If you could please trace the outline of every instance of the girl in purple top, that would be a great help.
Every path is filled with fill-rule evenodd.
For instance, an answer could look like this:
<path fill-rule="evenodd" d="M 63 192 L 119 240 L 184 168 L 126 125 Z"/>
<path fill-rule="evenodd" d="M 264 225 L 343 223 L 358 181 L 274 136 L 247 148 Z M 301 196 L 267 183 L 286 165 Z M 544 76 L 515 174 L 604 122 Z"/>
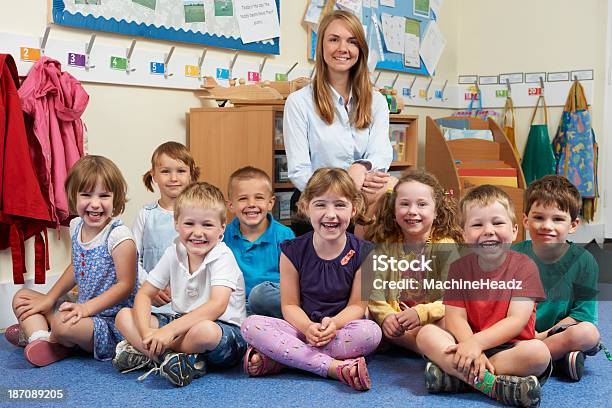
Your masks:
<path fill-rule="evenodd" d="M 313 227 L 313 231 L 281 245 L 280 269 L 281 303 L 284 320 L 261 316 L 251 316 L 244 321 L 241 328 L 244 338 L 250 344 L 244 359 L 245 371 L 251 376 L 260 376 L 279 372 L 287 366 L 301 369 L 326 377 L 335 378 L 357 390 L 368 390 L 371 385 L 364 356 L 374 351 L 381 340 L 381 330 L 373 321 L 363 319 L 367 302 L 361 300 L 361 262 L 371 249 L 367 242 L 358 239 L 346 231 L 352 219 L 366 224 L 364 199 L 345 170 L 334 168 L 320 168 L 313 174 L 299 200 L 298 205 L 299 212 L 308 217 Z"/>

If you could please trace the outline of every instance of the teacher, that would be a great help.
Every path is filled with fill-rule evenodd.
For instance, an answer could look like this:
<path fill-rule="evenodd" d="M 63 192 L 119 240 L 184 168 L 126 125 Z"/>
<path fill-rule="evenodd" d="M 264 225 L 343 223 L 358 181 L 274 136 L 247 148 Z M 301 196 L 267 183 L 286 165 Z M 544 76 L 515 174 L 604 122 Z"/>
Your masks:
<path fill-rule="evenodd" d="M 283 129 L 288 166 L 288 176 L 297 190 L 292 199 L 293 204 L 316 169 L 323 167 L 339 167 L 347 170 L 355 184 L 372 202 L 390 179 L 386 172 L 392 160 L 392 149 L 389 138 L 389 112 L 385 97 L 373 89 L 368 70 L 368 49 L 362 24 L 352 13 L 344 11 L 334 11 L 323 18 L 318 27 L 316 50 L 316 72 L 313 82 L 300 90 L 290 94 L 285 103 Z"/>

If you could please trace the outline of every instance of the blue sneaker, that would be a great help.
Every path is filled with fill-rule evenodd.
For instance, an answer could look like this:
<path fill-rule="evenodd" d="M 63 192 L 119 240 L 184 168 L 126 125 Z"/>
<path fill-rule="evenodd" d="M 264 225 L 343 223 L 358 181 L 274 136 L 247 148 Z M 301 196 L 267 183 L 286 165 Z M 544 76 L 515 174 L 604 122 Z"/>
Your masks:
<path fill-rule="evenodd" d="M 151 373 L 156 372 L 167 379 L 173 384 L 180 387 L 188 385 L 195 379 L 199 378 L 206 374 L 206 364 L 202 354 L 189 354 L 168 350 L 160 356 L 161 363 L 142 376 L 137 379 L 141 381 L 145 379 Z"/>

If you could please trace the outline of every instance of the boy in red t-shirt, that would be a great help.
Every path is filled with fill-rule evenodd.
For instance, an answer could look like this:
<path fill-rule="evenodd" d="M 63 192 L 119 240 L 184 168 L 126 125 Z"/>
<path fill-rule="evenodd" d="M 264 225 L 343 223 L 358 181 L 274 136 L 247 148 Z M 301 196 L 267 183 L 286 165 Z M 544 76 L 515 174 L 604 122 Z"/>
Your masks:
<path fill-rule="evenodd" d="M 468 389 L 467 384 L 507 405 L 536 406 L 540 403 L 541 385 L 550 375 L 551 357 L 547 347 L 542 341 L 535 339 L 535 301 L 544 297 L 537 267 L 529 257 L 510 250 L 510 246 L 517 235 L 518 227 L 513 206 L 509 197 L 503 190 L 491 185 L 482 185 L 468 192 L 460 202 L 460 207 L 465 243 L 473 245 L 473 252 L 451 264 L 444 297 L 446 331 L 432 324 L 422 328 L 417 337 L 417 344 L 429 360 L 425 372 L 426 387 L 430 393 L 459 392 Z"/>

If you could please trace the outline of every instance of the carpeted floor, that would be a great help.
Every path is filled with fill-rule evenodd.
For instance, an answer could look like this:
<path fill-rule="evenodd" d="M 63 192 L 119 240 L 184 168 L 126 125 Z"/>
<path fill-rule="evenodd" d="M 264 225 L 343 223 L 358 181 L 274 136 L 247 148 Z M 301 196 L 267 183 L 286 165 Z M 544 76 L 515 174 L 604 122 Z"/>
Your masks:
<path fill-rule="evenodd" d="M 379 354 L 370 357 L 368 366 L 373 383 L 373 389 L 361 394 L 336 381 L 320 378 L 305 373 L 291 372 L 263 378 L 248 378 L 237 368 L 221 373 L 211 373 L 184 388 L 176 388 L 162 378 L 152 375 L 143 382 L 136 382 L 139 373 L 118 374 L 109 362 L 98 362 L 85 356 L 76 356 L 43 368 L 34 368 L 24 360 L 21 349 L 13 346 L 0 336 L 0 407 L 34 407 L 40 405 L 82 407 L 187 407 L 192 406 L 221 407 L 327 407 L 337 405 L 351 407 L 418 407 L 501 406 L 477 393 L 450 395 L 427 395 L 423 379 L 424 361 L 416 356 L 395 353 Z M 612 382 L 612 364 L 600 352 L 597 356 L 588 359 L 586 373 L 580 383 L 573 383 L 552 377 L 543 388 L 542 407 L 612 407 L 608 388 Z M 9 401 L 8 389 L 62 389 L 66 397 L 61 401 Z M 599 309 L 600 328 L 605 344 L 612 345 L 612 302 L 600 302 Z"/>

